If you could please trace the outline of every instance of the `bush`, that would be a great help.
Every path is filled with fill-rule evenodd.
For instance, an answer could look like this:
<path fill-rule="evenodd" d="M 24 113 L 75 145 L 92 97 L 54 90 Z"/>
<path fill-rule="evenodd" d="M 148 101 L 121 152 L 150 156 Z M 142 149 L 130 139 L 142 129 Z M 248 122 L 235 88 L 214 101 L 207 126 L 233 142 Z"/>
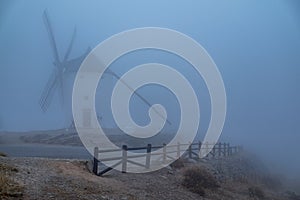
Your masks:
<path fill-rule="evenodd" d="M 22 195 L 22 191 L 23 189 L 19 184 L 12 180 L 8 177 L 11 173 L 19 171 L 16 168 L 3 164 L 0 163 L 0 199 L 9 199 L 12 197 L 21 197 Z"/>
<path fill-rule="evenodd" d="M 192 192 L 196 193 L 202 196 L 206 195 L 205 194 L 205 189 L 215 189 L 219 187 L 220 187 L 216 180 L 206 169 L 198 167 L 192 167 L 187 169 L 186 169 L 184 173 L 184 178 L 182 184 Z"/>
<path fill-rule="evenodd" d="M 256 186 L 251 186 L 253 187 L 249 187 L 248 190 L 249 196 L 253 198 L 264 199 L 265 197 L 264 191 L 260 188 Z"/>
<path fill-rule="evenodd" d="M 0 171 L 1 173 L 6 172 L 4 173 L 14 172 L 18 172 L 18 169 L 14 167 L 4 164 L 0 163 Z"/>
<path fill-rule="evenodd" d="M 178 159 L 172 163 L 171 164 L 170 166 L 175 169 L 179 169 L 184 167 L 185 165 L 184 164 L 184 160 L 181 158 Z"/>

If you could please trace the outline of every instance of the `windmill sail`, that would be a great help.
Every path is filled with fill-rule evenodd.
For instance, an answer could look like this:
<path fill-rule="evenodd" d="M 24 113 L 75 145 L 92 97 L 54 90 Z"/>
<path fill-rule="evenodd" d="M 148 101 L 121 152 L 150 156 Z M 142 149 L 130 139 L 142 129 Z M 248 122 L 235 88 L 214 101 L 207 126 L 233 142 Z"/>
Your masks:
<path fill-rule="evenodd" d="M 60 91 L 60 95 L 59 95 L 62 101 L 62 105 L 64 105 L 64 98 L 65 100 L 64 93 L 64 78 L 65 72 L 67 68 L 73 68 L 70 66 L 77 66 L 79 67 L 81 63 L 86 55 L 86 54 L 83 55 L 78 58 L 76 63 L 74 63 L 75 60 L 67 61 L 68 58 L 72 49 L 73 45 L 76 35 L 76 28 L 75 28 L 69 45 L 66 53 L 62 62 L 60 60 L 56 43 L 53 31 L 52 26 L 49 19 L 47 10 L 45 10 L 43 14 L 43 20 L 49 37 L 50 45 L 52 49 L 54 57 L 54 65 L 56 66 L 54 70 L 49 78 L 47 83 L 42 93 L 39 104 L 40 104 L 41 108 L 44 112 L 46 112 L 53 98 L 55 92 L 58 88 Z"/>
<path fill-rule="evenodd" d="M 55 91 L 58 86 L 58 82 L 57 77 L 56 70 L 53 70 L 53 71 L 50 77 L 49 78 L 47 83 L 42 93 L 39 103 L 43 112 L 46 112 L 51 102 Z"/>
<path fill-rule="evenodd" d="M 60 62 L 57 48 L 53 32 L 52 28 L 48 15 L 47 10 L 45 10 L 43 14 L 43 17 L 47 32 L 48 32 L 48 35 L 50 40 L 50 44 L 52 48 L 55 60 L 55 63 L 58 64 Z"/>

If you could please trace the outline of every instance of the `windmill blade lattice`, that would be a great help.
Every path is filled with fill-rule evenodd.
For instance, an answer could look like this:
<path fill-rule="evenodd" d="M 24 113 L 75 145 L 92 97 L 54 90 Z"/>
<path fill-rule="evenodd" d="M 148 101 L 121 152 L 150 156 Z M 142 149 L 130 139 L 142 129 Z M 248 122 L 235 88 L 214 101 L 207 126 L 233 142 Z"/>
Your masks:
<path fill-rule="evenodd" d="M 55 62 L 56 64 L 60 63 L 60 61 L 57 48 L 54 36 L 53 31 L 48 15 L 47 10 L 45 10 L 43 14 L 44 24 L 45 22 L 46 30 L 47 30 L 50 41 L 50 44 L 52 48 L 54 56 Z"/>
<path fill-rule="evenodd" d="M 56 68 L 52 73 L 48 80 L 48 81 L 43 91 L 39 102 L 40 106 L 44 113 L 45 112 L 46 112 L 52 100 L 55 91 L 58 86 L 58 81 L 56 73 Z"/>

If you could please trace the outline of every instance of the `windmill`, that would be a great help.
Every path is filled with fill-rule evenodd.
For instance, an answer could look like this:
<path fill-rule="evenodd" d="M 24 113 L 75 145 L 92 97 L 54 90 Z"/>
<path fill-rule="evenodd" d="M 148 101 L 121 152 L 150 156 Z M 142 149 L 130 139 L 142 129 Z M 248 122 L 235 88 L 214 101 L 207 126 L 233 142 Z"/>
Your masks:
<path fill-rule="evenodd" d="M 43 14 L 43 18 L 46 28 L 50 42 L 50 43 L 54 57 L 54 68 L 47 82 L 39 100 L 39 104 L 43 112 L 47 111 L 52 101 L 54 94 L 58 90 L 61 99 L 62 105 L 64 104 L 65 96 L 64 86 L 64 82 L 66 75 L 71 74 L 77 72 L 81 64 L 85 58 L 92 49 L 88 48 L 87 49 L 84 54 L 76 58 L 70 59 L 69 58 L 73 45 L 76 35 L 76 27 L 75 27 L 68 47 L 63 59 L 60 58 L 57 47 L 53 31 L 52 26 L 49 19 L 47 10 L 45 10 Z M 128 85 L 121 77 L 111 70 L 107 68 L 106 73 L 116 78 L 122 82 L 127 87 L 139 98 L 148 106 L 151 107 L 152 104 L 145 98 Z M 163 118 L 162 114 L 155 110 L 154 110 L 159 116 Z M 70 128 L 75 126 L 72 118 Z M 171 124 L 169 120 L 166 118 L 167 123 Z M 98 118 L 98 120 L 102 120 L 102 117 Z"/>

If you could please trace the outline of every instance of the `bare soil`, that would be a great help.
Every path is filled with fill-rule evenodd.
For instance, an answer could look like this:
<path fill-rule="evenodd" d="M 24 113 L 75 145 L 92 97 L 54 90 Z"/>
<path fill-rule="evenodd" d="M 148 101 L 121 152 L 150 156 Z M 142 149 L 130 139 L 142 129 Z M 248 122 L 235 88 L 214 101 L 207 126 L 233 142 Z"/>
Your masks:
<path fill-rule="evenodd" d="M 292 194 L 288 194 L 275 187 L 276 183 L 272 186 L 268 186 L 261 179 L 253 180 L 251 178 L 250 168 L 242 172 L 241 168 L 245 168 L 245 161 L 240 158 L 235 160 L 239 160 L 238 163 L 227 165 L 227 162 L 232 163 L 233 160 L 228 160 L 224 159 L 209 161 L 204 160 L 199 163 L 185 162 L 184 167 L 178 168 L 168 167 L 158 171 L 144 174 L 121 173 L 117 171 L 112 171 L 102 177 L 96 176 L 89 172 L 87 165 L 87 161 L 79 160 L 68 160 L 33 158 L 20 158 L 0 157 L 0 163 L 8 165 L 18 170 L 9 177 L 23 188 L 22 195 L 17 197 L 11 197 L 11 199 L 84 199 L 92 200 L 93 199 L 108 200 L 119 199 L 123 200 L 138 199 L 199 199 L 216 200 L 220 199 L 224 200 L 231 199 L 247 200 L 262 199 L 251 193 L 253 186 L 257 187 L 265 194 L 263 199 L 286 200 L 291 199 Z M 203 197 L 198 194 L 192 192 L 187 188 L 182 185 L 184 171 L 191 166 L 196 166 L 206 168 L 218 181 L 221 187 L 217 189 L 205 191 L 206 195 Z"/>

